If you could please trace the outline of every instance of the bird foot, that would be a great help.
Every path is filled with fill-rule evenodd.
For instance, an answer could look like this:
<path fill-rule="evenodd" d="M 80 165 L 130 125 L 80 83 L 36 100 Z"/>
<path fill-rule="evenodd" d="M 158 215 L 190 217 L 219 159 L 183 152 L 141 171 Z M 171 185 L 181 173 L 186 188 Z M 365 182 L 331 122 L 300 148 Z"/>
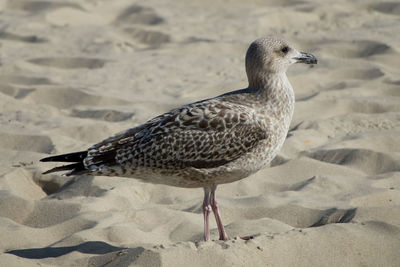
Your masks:
<path fill-rule="evenodd" d="M 231 239 L 225 234 L 224 236 L 220 236 L 219 240 L 227 241 Z"/>

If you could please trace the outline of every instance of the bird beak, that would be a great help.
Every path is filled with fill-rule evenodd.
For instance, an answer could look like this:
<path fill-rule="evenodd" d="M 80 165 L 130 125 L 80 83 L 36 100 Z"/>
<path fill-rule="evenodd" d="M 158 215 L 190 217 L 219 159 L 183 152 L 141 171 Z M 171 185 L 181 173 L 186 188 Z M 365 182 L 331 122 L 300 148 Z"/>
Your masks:
<path fill-rule="evenodd" d="M 317 64 L 317 58 L 313 55 L 312 54 L 303 52 L 299 52 L 299 54 L 295 57 L 294 58 L 296 61 L 296 63 L 315 64 Z"/>

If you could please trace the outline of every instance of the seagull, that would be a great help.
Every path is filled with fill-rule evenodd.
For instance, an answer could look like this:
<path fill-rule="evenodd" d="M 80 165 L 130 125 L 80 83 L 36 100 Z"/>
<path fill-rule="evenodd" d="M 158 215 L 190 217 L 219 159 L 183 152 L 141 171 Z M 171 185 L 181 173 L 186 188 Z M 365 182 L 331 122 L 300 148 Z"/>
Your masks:
<path fill-rule="evenodd" d="M 48 170 L 44 174 L 61 171 L 69 171 L 63 175 L 91 175 L 114 176 L 139 179 L 144 182 L 187 188 L 204 188 L 203 212 L 204 222 L 204 241 L 210 241 L 210 230 L 209 217 L 212 210 L 215 217 L 220 240 L 230 240 L 222 222 L 216 198 L 216 189 L 218 185 L 237 181 L 247 177 L 268 165 L 281 148 L 287 135 L 294 110 L 295 100 L 294 92 L 286 74 L 288 67 L 294 63 L 317 64 L 317 58 L 311 54 L 298 51 L 280 38 L 271 36 L 254 40 L 246 52 L 245 64 L 248 81 L 248 88 L 229 92 L 218 96 L 184 105 L 154 118 L 140 125 L 116 134 L 92 146 L 84 151 L 41 158 L 41 162 L 69 162 L 69 164 Z"/>

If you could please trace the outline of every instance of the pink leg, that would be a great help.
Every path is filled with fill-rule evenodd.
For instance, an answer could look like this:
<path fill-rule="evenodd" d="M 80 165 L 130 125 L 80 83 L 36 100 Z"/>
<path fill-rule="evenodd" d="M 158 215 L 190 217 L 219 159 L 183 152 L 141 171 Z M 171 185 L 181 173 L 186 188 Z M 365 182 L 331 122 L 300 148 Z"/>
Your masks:
<path fill-rule="evenodd" d="M 210 199 L 210 189 L 208 188 L 204 188 L 204 195 L 203 208 L 204 226 L 204 239 L 205 241 L 209 241 L 210 239 L 210 233 L 209 220 L 209 216 L 211 212 Z"/>
<path fill-rule="evenodd" d="M 220 235 L 219 239 L 224 241 L 229 240 L 229 238 L 225 230 L 219 213 L 218 204 L 215 197 L 216 186 L 215 185 L 212 189 L 211 194 L 210 204 L 214 214 L 218 228 L 219 234 Z"/>

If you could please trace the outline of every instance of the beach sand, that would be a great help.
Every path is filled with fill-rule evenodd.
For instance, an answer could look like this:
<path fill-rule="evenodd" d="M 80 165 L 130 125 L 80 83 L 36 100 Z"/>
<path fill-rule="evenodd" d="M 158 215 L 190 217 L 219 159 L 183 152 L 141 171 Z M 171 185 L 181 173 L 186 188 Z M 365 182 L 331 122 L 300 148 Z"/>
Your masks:
<path fill-rule="evenodd" d="M 0 265 L 5 266 L 400 266 L 400 34 L 400 3 L 375 1 L 269 0 L 233 1 L 131 1 L 125 0 L 49 1 L 13 0 L 0 2 L 0 249 Z M 295 65 L 287 73 L 296 93 L 296 108 L 290 132 L 282 150 L 271 166 L 246 179 L 219 187 L 217 193 L 222 217 L 231 241 L 203 242 L 202 189 L 185 189 L 143 183 L 137 180 L 114 177 L 63 177 L 58 174 L 42 175 L 43 171 L 57 165 L 40 163 L 39 159 L 49 155 L 83 150 L 113 134 L 136 125 L 180 105 L 248 86 L 243 63 L 246 49 L 253 40 L 271 34 L 282 36 L 299 50 L 313 53 L 319 61 L 317 66 Z M 219 239 L 215 223 L 212 219 L 212 239 Z M 253 235 L 254 239 L 246 241 L 236 237 Z"/>

